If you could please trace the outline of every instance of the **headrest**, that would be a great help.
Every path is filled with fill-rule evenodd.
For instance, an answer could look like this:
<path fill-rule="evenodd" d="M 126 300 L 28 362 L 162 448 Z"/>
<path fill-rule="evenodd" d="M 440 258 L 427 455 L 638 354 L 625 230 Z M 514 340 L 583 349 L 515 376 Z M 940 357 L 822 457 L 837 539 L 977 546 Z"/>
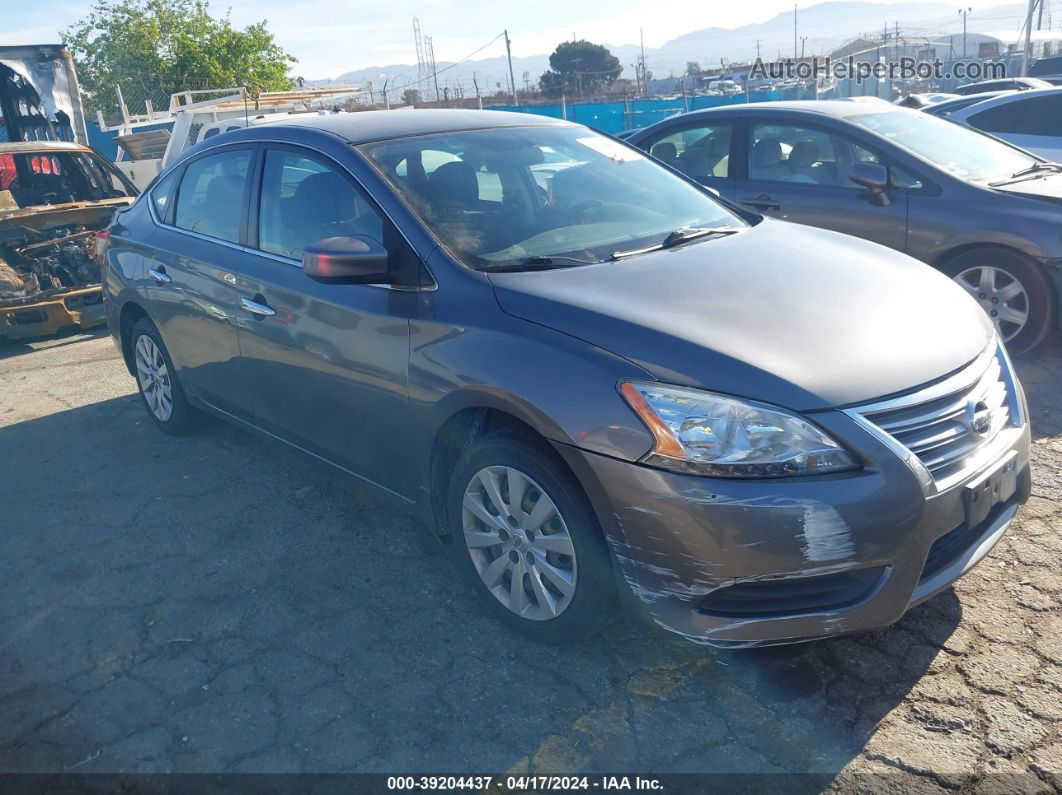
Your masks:
<path fill-rule="evenodd" d="M 782 152 L 780 141 L 776 138 L 766 138 L 759 141 L 754 145 L 752 153 L 752 163 L 754 167 L 765 168 L 777 165 L 782 161 Z"/>

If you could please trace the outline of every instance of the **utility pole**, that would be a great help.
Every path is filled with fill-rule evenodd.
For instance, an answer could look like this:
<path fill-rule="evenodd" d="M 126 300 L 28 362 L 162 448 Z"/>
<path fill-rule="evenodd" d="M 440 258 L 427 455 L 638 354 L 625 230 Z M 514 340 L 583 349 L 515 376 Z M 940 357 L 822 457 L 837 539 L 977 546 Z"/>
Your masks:
<path fill-rule="evenodd" d="M 963 22 L 963 35 L 962 58 L 966 60 L 967 54 L 967 14 L 973 9 L 968 7 L 964 9 L 960 9 L 958 13 L 962 16 Z"/>
<path fill-rule="evenodd" d="M 505 43 L 507 54 L 509 75 L 512 92 L 513 106 L 518 108 L 518 101 L 511 57 L 511 44 L 507 29 L 502 32 L 504 32 Z"/>
<path fill-rule="evenodd" d="M 388 99 L 387 87 L 389 80 L 389 76 L 384 80 L 383 92 L 385 108 L 386 110 L 390 110 L 389 97 Z"/>
<path fill-rule="evenodd" d="M 1029 62 L 1031 55 L 1031 43 L 1032 21 L 1034 11 L 1037 4 L 1038 0 L 1029 0 L 1025 25 L 1025 38 L 1022 61 L 1021 76 L 1024 77 L 1028 75 Z"/>
<path fill-rule="evenodd" d="M 476 93 L 478 107 L 479 111 L 483 109 L 483 105 L 481 96 L 478 84 L 477 77 L 476 73 L 474 71 L 473 76 L 473 82 Z"/>
<path fill-rule="evenodd" d="M 756 50 L 757 58 L 759 61 L 761 55 L 760 50 L 760 40 L 756 40 Z"/>
<path fill-rule="evenodd" d="M 644 35 L 643 30 L 640 29 L 640 67 L 643 90 L 643 97 L 648 95 L 646 73 L 645 57 L 644 48 Z"/>
<path fill-rule="evenodd" d="M 798 56 L 797 46 L 798 38 L 798 6 L 795 2 L 794 5 L 793 32 L 793 40 L 794 44 L 793 53 L 794 60 L 796 60 Z"/>

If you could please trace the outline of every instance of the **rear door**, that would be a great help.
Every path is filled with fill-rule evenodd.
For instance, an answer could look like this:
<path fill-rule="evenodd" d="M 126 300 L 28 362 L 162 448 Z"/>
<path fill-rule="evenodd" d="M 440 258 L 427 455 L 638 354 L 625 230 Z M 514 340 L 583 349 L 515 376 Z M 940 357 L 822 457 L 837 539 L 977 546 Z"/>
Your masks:
<path fill-rule="evenodd" d="M 255 148 L 247 145 L 215 150 L 190 161 L 180 171 L 174 193 L 166 193 L 161 206 L 156 202 L 154 209 L 161 224 L 151 241 L 153 251 L 148 262 L 148 312 L 158 327 L 186 389 L 208 403 L 240 418 L 250 417 L 250 401 L 245 382 L 239 370 L 236 319 L 237 294 L 235 272 L 242 258 L 241 231 L 246 222 L 246 209 Z"/>
<path fill-rule="evenodd" d="M 264 147 L 250 233 L 251 247 L 243 260 L 236 286 L 240 305 L 238 321 L 241 359 L 253 390 L 256 423 L 273 434 L 388 489 L 408 497 L 409 479 L 386 464 L 394 459 L 388 452 L 404 434 L 407 423 L 408 320 L 418 293 L 381 285 L 320 284 L 302 272 L 301 259 L 305 246 L 331 236 L 366 235 L 383 243 L 394 261 L 416 255 L 346 170 L 327 156 L 299 147 L 271 144 Z"/>
<path fill-rule="evenodd" d="M 1053 161 L 1062 160 L 1062 88 L 1057 93 L 1028 97 L 1022 97 L 970 115 L 967 121 L 969 125 L 1004 139 L 1015 145 Z"/>
<path fill-rule="evenodd" d="M 641 142 L 639 146 L 656 158 L 701 183 L 716 190 L 725 198 L 733 200 L 734 196 L 734 175 L 731 168 L 735 124 L 722 120 L 707 123 L 703 121 L 670 126 Z"/>
<path fill-rule="evenodd" d="M 846 233 L 901 250 L 906 246 L 908 202 L 906 185 L 893 187 L 887 191 L 889 202 L 884 206 L 874 203 L 868 191 L 851 182 L 847 176 L 856 162 L 878 163 L 891 167 L 882 155 L 841 134 L 811 125 L 780 123 L 764 120 L 751 120 L 748 125 L 746 157 L 737 184 L 736 196 L 738 203 L 772 217 Z M 894 169 L 897 181 L 911 181 L 904 172 Z"/>

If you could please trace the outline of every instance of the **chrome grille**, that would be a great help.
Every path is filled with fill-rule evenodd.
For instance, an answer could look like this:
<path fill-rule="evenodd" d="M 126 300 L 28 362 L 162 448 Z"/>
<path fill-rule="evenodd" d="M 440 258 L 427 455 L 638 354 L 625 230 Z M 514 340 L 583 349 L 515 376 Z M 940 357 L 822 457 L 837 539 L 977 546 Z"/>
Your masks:
<path fill-rule="evenodd" d="M 930 388 L 911 395 L 855 410 L 859 415 L 915 455 L 932 475 L 938 488 L 943 488 L 960 479 L 979 463 L 977 454 L 992 443 L 1006 426 L 1021 423 L 1015 416 L 1017 406 L 1010 366 L 1003 351 L 993 356 L 983 356 L 967 369 L 948 379 L 936 389 Z"/>

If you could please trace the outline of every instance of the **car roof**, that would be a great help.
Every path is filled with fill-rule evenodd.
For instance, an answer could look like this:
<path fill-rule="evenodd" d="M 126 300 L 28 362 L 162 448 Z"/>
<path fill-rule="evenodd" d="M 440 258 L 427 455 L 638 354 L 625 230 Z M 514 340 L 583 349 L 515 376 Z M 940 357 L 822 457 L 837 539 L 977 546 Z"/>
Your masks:
<path fill-rule="evenodd" d="M 845 100 L 796 100 L 792 101 L 772 101 L 736 104 L 697 110 L 671 117 L 667 121 L 671 121 L 677 118 L 695 118 L 705 115 L 714 115 L 775 114 L 809 113 L 840 118 L 859 116 L 882 112 L 919 112 L 887 103 L 854 102 Z"/>
<path fill-rule="evenodd" d="M 0 143 L 0 154 L 10 153 L 56 151 L 71 151 L 88 152 L 93 151 L 88 147 L 77 143 L 60 141 L 20 141 Z"/>
<path fill-rule="evenodd" d="M 934 113 L 954 107 L 964 108 L 982 102 L 986 102 L 991 99 L 1006 96 L 1029 93 L 1028 91 L 1024 92 L 1020 92 L 1016 90 L 998 90 L 979 94 L 965 95 L 961 95 L 954 98 L 937 103 L 930 104 L 920 109 L 925 112 Z"/>
<path fill-rule="evenodd" d="M 559 119 L 532 114 L 515 112 L 448 109 L 417 109 L 411 110 L 371 111 L 290 118 L 269 126 L 307 128 L 329 132 L 342 138 L 353 144 L 436 133 L 442 133 L 481 129 L 538 125 L 576 125 Z"/>
<path fill-rule="evenodd" d="M 1058 95 L 1062 93 L 1062 87 L 1053 87 L 1009 92 L 1005 94 L 992 97 L 956 111 L 949 116 L 950 119 L 960 119 L 988 109 L 1012 103 L 1030 100 L 1038 97 Z"/>

